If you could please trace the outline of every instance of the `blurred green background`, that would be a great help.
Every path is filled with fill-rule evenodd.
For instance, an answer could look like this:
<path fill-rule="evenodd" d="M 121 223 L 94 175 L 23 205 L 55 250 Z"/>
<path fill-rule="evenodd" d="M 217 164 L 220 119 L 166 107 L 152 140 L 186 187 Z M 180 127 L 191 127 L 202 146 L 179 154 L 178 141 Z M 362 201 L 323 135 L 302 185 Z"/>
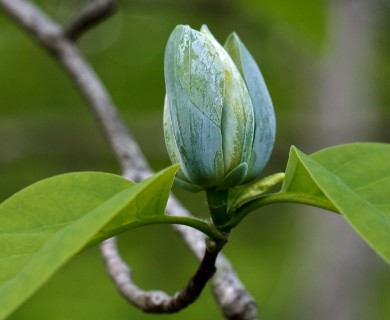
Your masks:
<path fill-rule="evenodd" d="M 238 33 L 260 66 L 274 102 L 278 126 L 277 140 L 272 158 L 264 174 L 284 170 L 290 145 L 294 144 L 308 153 L 329 145 L 357 141 L 376 141 L 389 142 L 390 104 L 390 2 L 385 0 L 364 1 L 210 0 L 130 0 L 121 2 L 117 13 L 79 40 L 78 45 L 107 87 L 126 122 L 155 170 L 159 170 L 170 164 L 163 141 L 162 110 L 164 96 L 163 59 L 165 45 L 170 33 L 177 24 L 188 24 L 196 29 L 205 23 L 222 43 L 233 30 Z M 309 210 L 301 206 L 277 205 L 252 214 L 234 231 L 230 242 L 224 251 L 234 264 L 241 279 L 258 303 L 260 319 L 274 320 L 283 319 L 381 320 L 390 318 L 390 270 L 349 228 L 338 215 L 319 210 Z M 52 58 L 0 11 L 0 201 L 4 200 L 18 190 L 40 179 L 65 172 L 90 170 L 120 173 L 119 167 L 86 105 L 67 77 Z M 132 307 L 120 296 L 107 276 L 97 248 L 92 248 L 72 260 L 10 318 L 14 320 L 35 319 L 223 319 L 207 287 L 198 302 L 179 314 L 166 316 L 146 315 Z M 132 231 L 121 236 L 119 242 L 123 255 L 132 267 L 135 281 L 144 289 L 163 289 L 171 293 L 181 288 L 197 266 L 195 259 L 173 231 L 167 226 L 156 226 Z M 42 0 L 36 2 L 54 19 L 64 24 L 87 2 L 78 0 Z M 204 195 L 188 193 L 175 188 L 176 193 L 195 214 L 206 212 Z"/>

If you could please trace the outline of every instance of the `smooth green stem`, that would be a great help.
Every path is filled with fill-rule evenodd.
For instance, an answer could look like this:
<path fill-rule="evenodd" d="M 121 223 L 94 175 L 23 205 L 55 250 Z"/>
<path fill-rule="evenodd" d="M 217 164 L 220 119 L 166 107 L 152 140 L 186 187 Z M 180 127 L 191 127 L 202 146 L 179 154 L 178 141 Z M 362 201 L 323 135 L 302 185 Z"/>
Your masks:
<path fill-rule="evenodd" d="M 194 218 L 189 217 L 175 216 L 167 215 L 163 218 L 162 218 L 160 222 L 155 222 L 157 223 L 162 224 L 172 224 L 185 225 L 193 228 L 198 230 L 202 232 L 209 237 L 217 242 L 221 240 L 225 241 L 226 239 L 226 235 L 222 233 L 208 223 Z"/>
<path fill-rule="evenodd" d="M 94 241 L 89 243 L 87 247 L 90 247 L 108 238 L 118 235 L 119 233 L 127 231 L 135 228 L 142 227 L 150 225 L 163 224 L 170 224 L 185 225 L 191 227 L 200 231 L 218 243 L 221 242 L 223 243 L 227 241 L 227 235 L 219 231 L 215 227 L 208 223 L 198 219 L 190 217 L 163 215 L 165 216 L 154 217 L 150 219 L 146 219 L 137 223 L 133 223 L 131 227 L 125 226 L 123 228 L 115 229 L 115 231 L 109 230 L 102 233 L 94 239 Z"/>
<path fill-rule="evenodd" d="M 227 211 L 228 197 L 228 190 L 206 189 L 207 200 L 210 212 L 214 225 L 217 227 L 226 223 L 228 219 Z"/>
<path fill-rule="evenodd" d="M 304 195 L 293 193 L 278 192 L 280 193 L 277 193 L 266 195 L 259 199 L 248 203 L 239 208 L 235 213 L 234 218 L 229 221 L 224 225 L 217 228 L 221 231 L 230 230 L 239 224 L 244 217 L 256 209 L 270 204 L 279 203 L 295 203 L 307 205 L 316 207 L 332 211 L 338 213 L 338 211 L 330 201 L 323 200 L 316 198 L 309 198 L 306 194 Z"/>

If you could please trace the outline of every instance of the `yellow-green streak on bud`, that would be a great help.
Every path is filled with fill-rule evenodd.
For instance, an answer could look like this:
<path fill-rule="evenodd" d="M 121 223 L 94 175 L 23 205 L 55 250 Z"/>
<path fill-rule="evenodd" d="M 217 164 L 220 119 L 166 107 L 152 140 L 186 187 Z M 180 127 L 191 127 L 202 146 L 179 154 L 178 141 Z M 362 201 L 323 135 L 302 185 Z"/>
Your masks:
<path fill-rule="evenodd" d="M 236 65 L 244 79 L 250 95 L 253 106 L 255 121 L 255 127 L 251 158 L 249 162 L 249 167 L 247 176 L 244 182 L 249 182 L 258 177 L 267 163 L 271 154 L 275 140 L 276 128 L 276 123 L 274 109 L 272 103 L 271 98 L 260 70 L 255 61 L 245 46 L 238 37 L 236 33 L 232 33 L 228 38 L 225 44 L 225 48 Z"/>

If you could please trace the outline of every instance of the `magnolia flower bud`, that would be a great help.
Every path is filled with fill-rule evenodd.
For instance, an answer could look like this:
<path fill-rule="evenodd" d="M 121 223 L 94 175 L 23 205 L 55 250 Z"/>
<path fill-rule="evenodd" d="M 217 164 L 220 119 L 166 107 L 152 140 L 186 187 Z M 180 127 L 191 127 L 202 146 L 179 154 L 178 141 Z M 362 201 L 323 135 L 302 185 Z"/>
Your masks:
<path fill-rule="evenodd" d="M 171 162 L 182 164 L 177 179 L 180 184 L 188 189 L 197 190 L 208 188 L 226 189 L 249 182 L 257 178 L 268 161 L 273 147 L 275 136 L 275 116 L 270 96 L 260 71 L 251 55 L 235 33 L 229 36 L 224 48 L 217 42 L 206 26 L 202 26 L 200 32 L 192 29 L 188 26 L 178 25 L 172 33 L 168 41 L 165 54 L 165 71 L 166 95 L 164 109 L 164 135 Z"/>

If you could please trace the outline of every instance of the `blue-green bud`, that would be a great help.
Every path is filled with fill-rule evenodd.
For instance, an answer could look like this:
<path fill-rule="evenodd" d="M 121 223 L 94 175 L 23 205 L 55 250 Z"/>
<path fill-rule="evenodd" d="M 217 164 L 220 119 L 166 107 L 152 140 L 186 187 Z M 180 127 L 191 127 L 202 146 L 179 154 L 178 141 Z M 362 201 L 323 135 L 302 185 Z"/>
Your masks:
<path fill-rule="evenodd" d="M 224 48 L 217 42 L 206 26 L 202 26 L 200 31 L 193 30 L 188 26 L 178 25 L 172 33 L 168 41 L 165 54 L 165 71 L 166 95 L 164 109 L 164 135 L 171 162 L 182 164 L 177 179 L 183 186 L 193 190 L 208 188 L 226 189 L 249 182 L 257 178 L 268 161 L 273 148 L 275 136 L 275 116 L 270 96 L 260 71 L 253 58 L 235 33 L 229 36 Z"/>

